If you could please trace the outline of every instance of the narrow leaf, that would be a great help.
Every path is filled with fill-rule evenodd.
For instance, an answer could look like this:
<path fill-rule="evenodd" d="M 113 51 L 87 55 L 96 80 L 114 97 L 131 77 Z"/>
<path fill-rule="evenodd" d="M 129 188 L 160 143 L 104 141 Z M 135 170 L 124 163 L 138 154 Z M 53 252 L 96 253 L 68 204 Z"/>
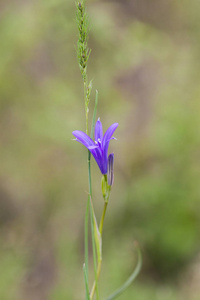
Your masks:
<path fill-rule="evenodd" d="M 131 284 L 137 276 L 140 271 L 142 264 L 142 257 L 139 247 L 137 246 L 138 261 L 136 266 L 133 272 L 128 279 L 122 286 L 109 296 L 106 300 L 111 300 L 115 299 L 127 289 Z"/>
<path fill-rule="evenodd" d="M 92 241 L 93 258 L 94 272 L 95 276 L 96 292 L 96 296 L 97 300 L 99 299 L 98 286 L 98 280 L 97 269 L 96 252 L 95 234 L 94 231 L 94 221 L 93 214 L 94 216 L 93 209 L 92 200 L 90 195 L 89 194 L 90 200 L 90 215 L 91 225 Z"/>
<path fill-rule="evenodd" d="M 86 300 L 90 300 L 89 288 L 88 283 L 88 277 L 86 271 L 86 267 L 84 263 L 83 265 L 84 276 L 85 282 L 86 296 Z"/>
<path fill-rule="evenodd" d="M 98 226 L 96 218 L 93 207 L 92 203 L 91 203 L 93 219 L 94 227 L 94 235 L 96 247 L 98 263 L 102 261 L 102 239 Z"/>

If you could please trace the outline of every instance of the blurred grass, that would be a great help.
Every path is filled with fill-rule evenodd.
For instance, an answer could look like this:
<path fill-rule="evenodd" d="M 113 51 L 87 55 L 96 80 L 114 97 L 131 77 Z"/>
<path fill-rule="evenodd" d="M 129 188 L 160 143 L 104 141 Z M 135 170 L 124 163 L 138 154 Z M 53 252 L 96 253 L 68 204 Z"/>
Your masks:
<path fill-rule="evenodd" d="M 99 91 L 99 102 L 98 113 L 104 125 L 104 129 L 117 120 L 120 125 L 116 133 L 117 141 L 112 143 L 111 148 L 115 153 L 115 182 L 105 222 L 103 252 L 104 256 L 101 280 L 101 296 L 106 296 L 128 277 L 134 265 L 133 241 L 137 239 L 141 245 L 144 258 L 143 270 L 135 283 L 120 299 L 156 299 L 161 300 L 198 299 L 199 291 L 195 284 L 199 277 L 199 237 L 200 220 L 199 215 L 199 184 L 200 108 L 199 69 L 200 13 L 198 1 L 152 1 L 152 7 L 145 1 L 117 1 L 88 1 L 88 10 L 91 22 L 90 43 L 92 51 L 88 70 L 94 86 L 93 99 L 96 87 Z M 83 299 L 84 287 L 82 269 L 83 259 L 83 223 L 87 194 L 87 154 L 84 148 L 71 141 L 73 129 L 84 129 L 85 123 L 84 115 L 83 90 L 75 50 L 77 34 L 75 19 L 75 6 L 73 1 L 18 1 L 1 3 L 0 36 L 1 43 L 0 50 L 0 162 L 0 232 L 1 236 L 0 251 L 0 298 L 4 300 L 23 299 Z M 96 211 L 99 218 L 103 204 L 100 192 L 100 173 L 93 161 L 92 169 Z"/>

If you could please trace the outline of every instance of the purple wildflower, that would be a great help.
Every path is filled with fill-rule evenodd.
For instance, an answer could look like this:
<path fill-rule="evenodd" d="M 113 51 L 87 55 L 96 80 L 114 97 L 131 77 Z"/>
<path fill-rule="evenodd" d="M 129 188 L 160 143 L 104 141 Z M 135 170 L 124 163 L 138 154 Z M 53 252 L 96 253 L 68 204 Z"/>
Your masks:
<path fill-rule="evenodd" d="M 107 130 L 103 136 L 103 131 L 102 124 L 99 117 L 96 123 L 95 130 L 95 142 L 85 133 L 81 131 L 77 130 L 72 132 L 72 133 L 76 138 L 76 140 L 84 145 L 91 153 L 95 159 L 100 169 L 102 174 L 107 174 L 108 162 L 108 149 L 110 140 L 115 139 L 112 135 L 118 126 L 118 123 L 115 123 L 110 126 Z"/>

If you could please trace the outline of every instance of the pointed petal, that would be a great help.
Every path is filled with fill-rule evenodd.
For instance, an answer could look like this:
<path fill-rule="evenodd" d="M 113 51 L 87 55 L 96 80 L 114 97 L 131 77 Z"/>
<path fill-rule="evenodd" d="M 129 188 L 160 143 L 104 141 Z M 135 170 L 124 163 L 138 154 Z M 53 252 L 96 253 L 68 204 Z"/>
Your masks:
<path fill-rule="evenodd" d="M 115 123 L 113 124 L 108 128 L 103 137 L 102 146 L 105 147 L 105 146 L 108 140 L 109 142 L 114 132 L 118 126 L 118 123 Z"/>
<path fill-rule="evenodd" d="M 103 137 L 103 131 L 102 124 L 100 120 L 100 118 L 98 118 L 98 119 L 95 126 L 95 141 L 99 142 L 98 141 L 98 140 L 102 141 Z"/>
<path fill-rule="evenodd" d="M 107 172 L 108 158 L 108 151 L 109 143 L 112 138 L 112 136 L 114 132 L 118 126 L 118 123 L 115 123 L 111 125 L 107 130 L 104 135 L 102 143 L 103 154 L 102 156 L 103 160 L 102 158 L 103 168 L 105 173 L 104 174 L 108 173 Z"/>
<path fill-rule="evenodd" d="M 76 138 L 79 142 L 80 142 L 87 148 L 91 146 L 96 146 L 92 139 L 85 133 L 81 131 L 77 130 L 75 131 L 72 132 L 72 133 Z"/>
<path fill-rule="evenodd" d="M 91 138 L 85 133 L 81 131 L 76 130 L 71 133 L 75 136 L 77 141 L 81 143 L 90 151 L 97 163 L 102 173 L 102 175 L 104 171 L 102 161 L 102 151 L 99 147 L 99 146 L 95 144 Z"/>

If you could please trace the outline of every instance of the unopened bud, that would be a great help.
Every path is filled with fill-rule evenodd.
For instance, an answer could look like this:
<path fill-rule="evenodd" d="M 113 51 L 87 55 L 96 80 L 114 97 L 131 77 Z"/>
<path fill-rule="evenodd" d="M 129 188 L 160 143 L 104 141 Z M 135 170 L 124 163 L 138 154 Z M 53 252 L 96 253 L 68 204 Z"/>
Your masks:
<path fill-rule="evenodd" d="M 112 186 L 114 182 L 114 153 L 111 153 L 108 158 L 108 168 L 107 177 L 107 181 L 109 186 Z"/>

